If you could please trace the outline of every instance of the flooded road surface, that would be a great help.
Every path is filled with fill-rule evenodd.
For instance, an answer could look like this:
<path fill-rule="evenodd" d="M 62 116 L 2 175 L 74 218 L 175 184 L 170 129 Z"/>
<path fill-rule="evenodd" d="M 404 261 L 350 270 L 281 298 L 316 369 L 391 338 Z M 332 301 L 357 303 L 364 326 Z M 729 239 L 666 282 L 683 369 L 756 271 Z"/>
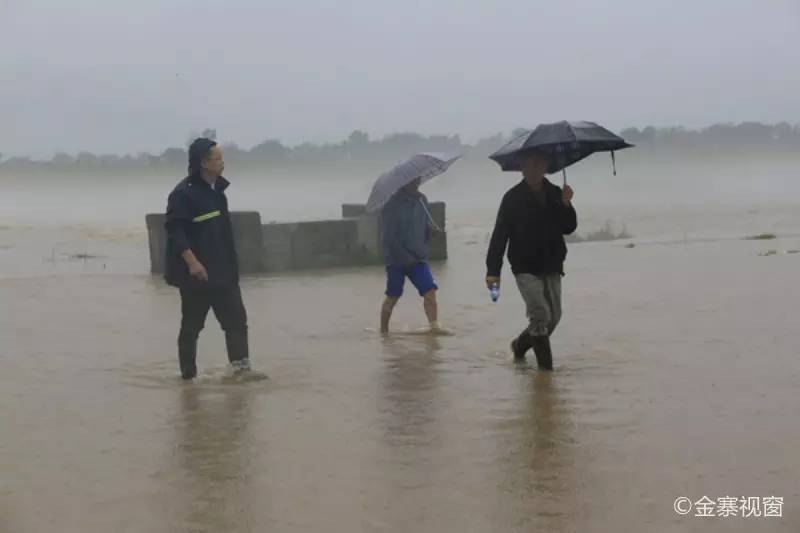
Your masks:
<path fill-rule="evenodd" d="M 651 243 L 642 235 L 634 249 L 615 242 L 571 245 L 564 282 L 564 320 L 554 336 L 556 371 L 548 376 L 511 362 L 508 343 L 524 324 L 523 304 L 507 273 L 499 302 L 493 305 L 483 285 L 486 221 L 480 217 L 451 224 L 450 260 L 434 267 L 440 286 L 441 323 L 453 334 L 435 337 L 415 333 L 424 322 L 420 300 L 409 292 L 399 303 L 388 339 L 375 333 L 384 280 L 380 267 L 248 278 L 241 284 L 250 319 L 252 358 L 271 379 L 240 384 L 226 379 L 224 340 L 211 314 L 201 338 L 199 361 L 204 376 L 189 386 L 178 380 L 175 346 L 179 316 L 178 294 L 147 273 L 146 245 L 139 234 L 83 238 L 103 259 L 45 261 L 55 241 L 73 242 L 72 236 L 18 228 L 0 230 L 4 276 L 0 279 L 2 368 L 0 375 L 0 530 L 4 532 L 364 531 L 409 532 L 609 532 L 799 531 L 800 527 L 800 424 L 800 354 L 797 324 L 800 254 L 757 255 L 767 249 L 800 249 L 797 236 L 767 242 L 735 240 L 668 242 L 659 230 L 687 221 L 654 222 Z M 783 497 L 782 518 L 703 518 L 677 515 L 672 504 L 680 497 Z M 771 226 L 765 222 L 734 229 L 753 234 Z M 800 224 L 788 214 L 780 223 L 799 232 Z"/>

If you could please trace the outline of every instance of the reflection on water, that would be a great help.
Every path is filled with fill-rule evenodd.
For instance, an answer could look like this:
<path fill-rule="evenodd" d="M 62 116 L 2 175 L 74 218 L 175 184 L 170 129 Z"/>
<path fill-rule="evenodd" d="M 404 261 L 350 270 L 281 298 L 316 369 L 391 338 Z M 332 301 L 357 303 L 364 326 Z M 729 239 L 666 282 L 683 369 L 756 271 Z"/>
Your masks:
<path fill-rule="evenodd" d="M 253 507 L 252 489 L 249 483 L 252 471 L 249 428 L 251 395 L 246 388 L 234 386 L 209 392 L 198 386 L 185 384 L 179 387 L 179 414 L 174 423 L 176 433 L 174 451 L 177 469 L 175 493 L 180 494 L 180 501 L 175 503 L 176 515 L 181 516 L 183 526 L 190 531 L 228 531 L 253 525 L 251 511 Z"/>
<path fill-rule="evenodd" d="M 405 339 L 398 336 L 385 338 L 382 345 L 384 371 L 380 383 L 381 397 L 378 406 L 385 424 L 384 438 L 390 447 L 394 445 L 399 449 L 428 445 L 436 441 L 437 415 L 439 386 L 437 378 L 438 367 L 442 364 L 437 352 L 441 349 L 441 343 L 436 335 L 422 335 L 415 339 Z"/>
<path fill-rule="evenodd" d="M 424 320 L 420 300 L 410 293 L 399 302 L 394 319 L 399 332 L 383 338 L 374 329 L 385 282 L 381 267 L 243 279 L 243 294 L 250 313 L 253 364 L 272 379 L 238 384 L 226 379 L 224 338 L 216 323 L 204 330 L 199 357 L 206 374 L 193 385 L 178 379 L 175 339 L 179 323 L 179 297 L 157 277 L 148 276 L 144 241 L 91 240 L 89 254 L 105 256 L 107 272 L 94 262 L 42 262 L 64 230 L 1 230 L 0 319 L 0 427 L 0 531 L 133 531 L 375 531 L 398 532 L 487 531 L 598 532 L 613 531 L 704 532 L 708 524 L 676 518 L 671 506 L 676 496 L 774 495 L 786 498 L 786 519 L 765 523 L 763 531 L 797 532 L 800 518 L 789 502 L 800 501 L 798 426 L 790 423 L 799 408 L 800 361 L 796 348 L 796 312 L 800 284 L 794 284 L 800 255 L 758 256 L 765 243 L 736 240 L 623 247 L 611 242 L 571 246 L 564 283 L 564 318 L 553 340 L 557 372 L 545 374 L 512 363 L 507 344 L 525 323 L 523 302 L 513 290 L 505 290 L 497 304 L 491 302 L 483 284 L 486 216 L 470 214 L 451 226 L 450 260 L 436 265 L 441 319 L 453 335 L 423 335 L 413 329 Z M 737 219 L 742 235 L 772 230 L 773 211 Z M 708 233 L 726 233 L 728 219 L 695 213 Z M 784 237 L 768 243 L 770 248 L 800 249 L 798 238 Z M 730 521 L 725 531 L 754 531 L 752 523 Z M 783 213 L 777 222 L 798 231 L 800 221 Z M 654 235 L 675 223 L 653 219 Z"/>
<path fill-rule="evenodd" d="M 525 365 L 518 370 L 520 379 L 516 381 L 519 407 L 501 423 L 508 433 L 506 440 L 508 450 L 500 463 L 507 467 L 500 485 L 502 491 L 519 509 L 515 514 L 521 522 L 517 526 L 531 525 L 543 531 L 569 531 L 568 526 L 576 509 L 576 485 L 575 466 L 572 459 L 572 442 L 568 435 L 568 411 L 560 399 L 560 392 L 557 377 L 552 373 L 530 372 L 529 366 Z"/>

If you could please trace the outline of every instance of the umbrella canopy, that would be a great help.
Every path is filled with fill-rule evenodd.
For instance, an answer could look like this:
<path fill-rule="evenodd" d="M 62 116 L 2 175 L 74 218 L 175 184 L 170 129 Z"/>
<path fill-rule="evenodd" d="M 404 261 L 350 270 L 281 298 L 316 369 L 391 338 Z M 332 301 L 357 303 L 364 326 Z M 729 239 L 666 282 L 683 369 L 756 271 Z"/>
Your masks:
<path fill-rule="evenodd" d="M 548 173 L 556 173 L 596 152 L 608 151 L 612 152 L 633 146 L 620 137 L 595 123 L 582 121 L 576 122 L 562 121 L 550 124 L 542 124 L 533 130 L 528 130 L 513 139 L 489 157 L 500 165 L 503 171 L 520 171 L 520 155 L 529 151 L 539 151 L 552 155 Z"/>
<path fill-rule="evenodd" d="M 396 192 L 416 179 L 420 178 L 423 183 L 446 171 L 461 155 L 449 153 L 419 153 L 400 163 L 390 170 L 379 177 L 373 186 L 366 208 L 370 213 L 383 207 Z"/>

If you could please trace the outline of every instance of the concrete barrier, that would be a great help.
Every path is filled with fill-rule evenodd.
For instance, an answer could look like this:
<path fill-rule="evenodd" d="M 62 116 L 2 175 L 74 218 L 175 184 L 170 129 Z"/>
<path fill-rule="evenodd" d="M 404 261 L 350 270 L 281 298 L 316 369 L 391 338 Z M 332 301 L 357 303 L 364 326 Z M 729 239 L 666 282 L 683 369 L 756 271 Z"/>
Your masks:
<path fill-rule="evenodd" d="M 375 263 L 383 263 L 383 253 L 380 241 L 380 229 L 376 217 L 372 216 L 363 216 L 357 218 L 351 219 L 355 221 L 357 230 L 356 241 L 359 248 L 368 262 Z"/>
<path fill-rule="evenodd" d="M 292 241 L 296 224 L 278 223 L 273 223 L 262 226 L 262 254 L 265 271 L 286 271 L 292 269 Z"/>
<path fill-rule="evenodd" d="M 252 274 L 264 272 L 263 237 L 261 218 L 259 212 L 232 212 L 231 217 L 235 246 L 239 262 L 240 274 Z"/>
<path fill-rule="evenodd" d="M 164 273 L 166 267 L 165 263 L 166 257 L 166 243 L 167 237 L 164 223 L 166 218 L 164 214 L 148 214 L 145 216 L 148 236 L 151 270 L 152 273 Z"/>
<path fill-rule="evenodd" d="M 258 212 L 231 212 L 231 219 L 234 236 L 234 241 L 238 256 L 240 273 L 245 274 L 264 272 L 262 233 L 260 216 Z M 151 273 L 164 273 L 165 269 L 167 235 L 164 225 L 166 218 L 164 214 L 149 214 L 145 216 L 148 232 L 151 267 Z"/>
<path fill-rule="evenodd" d="M 429 243 L 429 252 L 431 261 L 442 261 L 447 259 L 447 245 L 446 222 L 446 206 L 444 202 L 430 202 L 429 207 L 431 216 L 435 222 L 444 232 L 439 232 L 435 231 L 431 233 L 431 239 Z"/>
<path fill-rule="evenodd" d="M 322 221 L 262 224 L 259 212 L 232 212 L 231 217 L 241 274 L 296 270 L 313 268 L 356 266 L 383 263 L 383 254 L 380 242 L 380 218 L 374 214 L 367 214 L 363 204 L 347 204 L 342 206 L 343 219 Z M 166 246 L 165 214 L 149 214 L 145 216 L 148 232 L 151 269 L 152 273 L 163 273 L 165 268 Z M 447 234 L 433 231 L 431 235 L 430 256 L 431 261 L 444 260 L 447 256 Z M 433 201 L 430 205 L 431 216 L 440 228 L 445 229 L 445 203 Z"/>
<path fill-rule="evenodd" d="M 371 214 L 366 212 L 366 204 L 342 204 L 342 218 L 355 218 L 365 216 L 370 216 L 374 217 L 375 213 Z"/>
<path fill-rule="evenodd" d="M 368 263 L 368 259 L 357 243 L 357 222 L 352 219 L 335 220 L 314 222 L 303 222 L 296 225 L 292 241 L 292 269 L 298 269 L 351 266 Z"/>

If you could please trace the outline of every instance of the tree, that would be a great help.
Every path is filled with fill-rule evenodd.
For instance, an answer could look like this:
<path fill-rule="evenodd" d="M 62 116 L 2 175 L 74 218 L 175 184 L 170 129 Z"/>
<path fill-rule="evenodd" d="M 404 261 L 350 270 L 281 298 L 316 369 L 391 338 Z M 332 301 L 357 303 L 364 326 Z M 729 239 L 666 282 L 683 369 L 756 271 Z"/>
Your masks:
<path fill-rule="evenodd" d="M 20 170 L 28 168 L 34 164 L 29 157 L 11 157 L 3 163 L 3 166 L 9 168 L 13 170 Z"/>
<path fill-rule="evenodd" d="M 642 133 L 635 127 L 625 129 L 620 132 L 620 136 L 627 141 L 635 143 L 636 142 L 640 142 L 642 137 Z"/>
<path fill-rule="evenodd" d="M 101 166 L 107 167 L 111 168 L 120 167 L 121 159 L 118 155 L 114 154 L 103 154 L 98 157 L 98 161 Z"/>
<path fill-rule="evenodd" d="M 53 165 L 59 168 L 66 168 L 75 166 L 76 161 L 73 157 L 68 154 L 64 153 L 58 153 L 54 155 L 51 161 Z"/>
<path fill-rule="evenodd" d="M 90 169 L 96 167 L 98 163 L 98 158 L 93 154 L 85 151 L 79 153 L 77 157 L 77 167 L 84 169 Z"/>
<path fill-rule="evenodd" d="M 401 133 L 389 134 L 378 140 L 371 140 L 368 134 L 361 130 L 355 130 L 338 142 L 324 144 L 304 143 L 294 147 L 287 147 L 275 139 L 268 139 L 248 150 L 243 150 L 232 143 L 226 143 L 223 147 L 226 157 L 237 164 L 255 169 L 272 165 L 336 165 L 343 167 L 368 163 L 372 165 L 393 163 L 414 153 L 425 151 L 454 151 L 478 154 L 482 157 L 496 150 L 510 139 L 501 133 L 465 146 L 458 135 L 421 135 L 417 133 Z M 789 123 L 765 124 L 754 122 L 718 124 L 699 130 L 689 130 L 683 127 L 670 127 L 656 128 L 650 125 L 642 129 L 633 127 L 622 130 L 621 135 L 632 143 L 671 153 L 691 154 L 712 151 L 720 153 L 736 153 L 745 148 L 752 150 L 764 149 L 785 151 L 794 154 L 800 153 L 800 127 Z M 84 151 L 76 156 L 59 152 L 48 160 L 40 161 L 0 154 L 0 167 L 4 172 L 33 170 L 51 172 L 73 169 L 83 172 L 93 172 L 115 169 L 186 168 L 186 149 L 173 147 L 165 150 L 159 155 L 141 154 L 134 156 L 97 155 Z M 201 135 L 217 138 L 216 129 L 204 129 Z M 529 130 L 517 128 L 512 135 L 520 135 Z"/>
<path fill-rule="evenodd" d="M 369 144 L 369 135 L 365 132 L 358 130 L 354 130 L 348 138 L 348 144 L 352 146 L 357 146 L 361 147 Z"/>
<path fill-rule="evenodd" d="M 187 163 L 188 156 L 186 151 L 180 148 L 167 148 L 158 158 L 159 161 L 166 166 L 171 167 L 180 166 Z"/>
<path fill-rule="evenodd" d="M 283 146 L 278 140 L 265 140 L 265 141 L 257 145 L 250 150 L 250 154 L 258 161 L 265 161 L 273 159 L 277 159 L 282 160 L 286 158 L 288 149 Z"/>

